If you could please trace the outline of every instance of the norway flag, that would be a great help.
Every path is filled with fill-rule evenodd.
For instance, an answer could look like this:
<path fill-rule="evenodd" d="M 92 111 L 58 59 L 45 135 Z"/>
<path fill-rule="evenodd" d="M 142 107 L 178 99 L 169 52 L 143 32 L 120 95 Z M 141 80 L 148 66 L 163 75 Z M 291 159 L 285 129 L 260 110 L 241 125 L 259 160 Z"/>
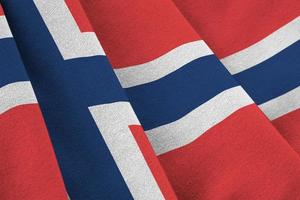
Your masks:
<path fill-rule="evenodd" d="M 299 44 L 300 34 L 300 3 L 296 0 L 291 3 L 278 1 L 271 4 L 264 1 L 231 1 L 129 0 L 125 1 L 115 0 L 1 0 L 0 19 L 0 200 L 150 200 L 275 200 L 300 199 L 300 118 L 299 114 L 300 76 Z"/>

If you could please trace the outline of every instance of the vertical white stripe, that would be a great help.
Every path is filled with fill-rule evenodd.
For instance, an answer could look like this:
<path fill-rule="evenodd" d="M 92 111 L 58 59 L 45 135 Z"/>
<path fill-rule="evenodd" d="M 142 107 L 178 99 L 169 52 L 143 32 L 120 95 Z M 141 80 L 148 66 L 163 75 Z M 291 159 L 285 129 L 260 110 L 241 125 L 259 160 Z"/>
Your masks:
<path fill-rule="evenodd" d="M 98 55 L 105 55 L 105 54 L 94 32 L 81 32 L 69 9 L 66 4 L 64 0 L 49 0 L 51 1 L 43 0 L 33 0 L 38 9 L 50 32 L 56 44 L 64 59 L 69 59 L 82 57 L 86 57 Z"/>
<path fill-rule="evenodd" d="M 128 126 L 131 125 L 136 125 L 140 124 L 128 102 L 118 102 L 114 103 L 99 105 L 88 107 L 105 141 L 121 173 L 127 185 L 135 200 L 160 200 L 164 198 L 138 146 Z"/>
<path fill-rule="evenodd" d="M 0 16 L 0 39 L 5 38 L 12 37 L 12 34 L 9 27 L 5 16 Z"/>

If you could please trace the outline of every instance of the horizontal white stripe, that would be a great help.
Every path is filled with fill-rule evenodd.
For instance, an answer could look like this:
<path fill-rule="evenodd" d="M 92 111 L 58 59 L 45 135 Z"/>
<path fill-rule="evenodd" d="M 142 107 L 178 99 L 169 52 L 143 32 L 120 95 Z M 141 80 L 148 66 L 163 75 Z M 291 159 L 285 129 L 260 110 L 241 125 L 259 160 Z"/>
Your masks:
<path fill-rule="evenodd" d="M 245 106 L 254 103 L 251 99 L 240 86 L 238 86 L 224 91 L 198 107 L 183 117 L 171 123 L 146 131 L 148 137 L 157 155 L 161 155 L 170 151 L 188 144 L 192 142 L 209 129 L 219 123 L 226 118 L 231 114 L 237 110 Z"/>
<path fill-rule="evenodd" d="M 190 62 L 198 58 L 209 55 L 213 54 L 212 52 L 203 40 L 199 40 L 201 41 L 196 41 L 184 44 L 178 47 L 173 49 L 167 53 L 149 62 L 124 68 L 116 69 L 114 70 L 123 88 L 131 87 L 143 84 L 157 80 L 175 71 Z"/>
<path fill-rule="evenodd" d="M 298 87 L 282 95 L 262 104 L 258 106 L 267 116 L 270 120 L 273 120 L 277 118 L 290 112 L 300 108 L 300 86 L 298 86 Z"/>
<path fill-rule="evenodd" d="M 268 59 L 286 48 L 300 39 L 300 17 L 298 17 L 293 20 L 279 29 L 274 32 L 265 38 L 247 48 L 244 49 L 238 52 L 224 58 L 220 60 L 225 66 L 231 74 L 235 74 L 245 70 L 254 66 Z"/>
<path fill-rule="evenodd" d="M 128 102 L 118 102 L 114 103 L 99 105 L 88 107 L 105 141 L 121 173 L 134 199 L 139 200 L 160 200 L 164 198 L 139 148 L 128 126 L 131 125 L 138 125 L 140 124 Z"/>
<path fill-rule="evenodd" d="M 10 109 L 17 106 L 26 104 L 37 103 L 37 100 L 34 93 L 30 82 L 28 81 L 23 81 L 21 82 L 17 82 L 9 84 L 6 85 L 0 88 L 0 114 L 1 114 Z"/>
<path fill-rule="evenodd" d="M 12 37 L 12 34 L 9 27 L 5 16 L 0 16 L 0 39 L 5 38 Z"/>
<path fill-rule="evenodd" d="M 38 9 L 50 32 L 58 48 L 64 59 L 69 59 L 82 57 L 86 57 L 98 55 L 105 55 L 105 54 L 94 32 L 81 32 L 69 9 L 64 0 L 44 1 L 46 0 L 33 0 Z"/>

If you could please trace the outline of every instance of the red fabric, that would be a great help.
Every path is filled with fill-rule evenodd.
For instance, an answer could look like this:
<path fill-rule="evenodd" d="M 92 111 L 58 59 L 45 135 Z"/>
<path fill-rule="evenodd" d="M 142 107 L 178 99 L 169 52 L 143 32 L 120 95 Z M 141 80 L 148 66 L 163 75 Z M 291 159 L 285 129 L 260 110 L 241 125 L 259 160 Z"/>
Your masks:
<path fill-rule="evenodd" d="M 70 10 L 76 22 L 79 27 L 81 32 L 93 32 L 93 29 L 88 20 L 86 15 L 79 2 L 79 0 L 65 0 L 65 2 Z"/>
<path fill-rule="evenodd" d="M 294 150 L 300 154 L 300 109 L 298 109 L 296 110 L 291 112 L 276 119 L 272 121 L 273 124 L 279 131 L 283 136 L 289 143 L 293 148 Z"/>
<path fill-rule="evenodd" d="M 5 14 L 4 13 L 2 6 L 0 4 L 0 16 Z"/>
<path fill-rule="evenodd" d="M 217 0 L 173 0 L 183 14 L 195 29 L 203 38 L 218 57 L 221 58 L 225 57 L 241 50 L 257 42 L 293 19 L 300 15 L 300 5 L 299 0 L 278 0 L 274 1 L 266 0 L 225 0 L 221 1 Z"/>
<path fill-rule="evenodd" d="M 176 47 L 187 42 L 198 40 L 200 38 L 186 21 L 176 7 L 167 0 L 154 1 L 148 0 L 139 1 L 133 0 L 127 0 L 126 3 L 121 1 L 85 0 L 81 2 L 100 41 L 113 67 L 118 68 L 144 63 L 152 60 L 162 55 Z"/>
<path fill-rule="evenodd" d="M 254 105 L 249 105 L 237 111 L 220 123 L 206 132 L 196 140 L 190 144 L 162 155 L 159 158 L 176 192 L 179 199 L 186 200 L 190 199 L 229 200 L 241 199 L 246 200 L 255 200 L 300 199 L 300 192 L 299 188 L 300 182 L 300 160 L 298 156 L 275 129 L 274 127 L 267 123 L 264 115 L 258 115 L 258 108 Z"/>
<path fill-rule="evenodd" d="M 37 199 L 42 200 L 66 200 L 67 196 L 55 157 L 44 122 L 41 115 L 38 105 L 34 104 L 28 104 L 13 108 L 0 115 L 0 130 L 6 130 L 1 132 L 0 137 L 0 156 L 1 160 L 0 169 L 0 200 L 33 200 Z"/>

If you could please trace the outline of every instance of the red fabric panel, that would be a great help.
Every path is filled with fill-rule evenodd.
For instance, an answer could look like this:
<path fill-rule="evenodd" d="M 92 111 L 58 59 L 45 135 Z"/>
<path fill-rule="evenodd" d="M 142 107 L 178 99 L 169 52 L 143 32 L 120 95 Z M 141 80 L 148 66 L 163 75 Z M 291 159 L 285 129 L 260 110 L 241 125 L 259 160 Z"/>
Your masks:
<path fill-rule="evenodd" d="M 41 113 L 37 104 L 29 104 L 13 108 L 0 115 L 0 181 L 0 200 L 30 200 L 39 199 L 66 200 L 67 196 L 56 160 L 48 135 Z"/>
<path fill-rule="evenodd" d="M 80 4 L 79 0 L 65 0 L 65 4 L 66 3 L 76 22 L 79 27 L 81 32 L 93 32 L 92 26 L 91 26 L 83 9 Z"/>
<path fill-rule="evenodd" d="M 187 22 L 172 2 L 168 0 L 153 1 L 151 0 L 114 0 L 110 1 L 100 0 L 82 0 L 81 2 L 102 45 L 110 61 L 114 68 L 119 68 L 144 63 L 152 60 L 164 54 L 174 48 L 184 43 L 194 41 L 199 39 L 199 37 Z"/>
<path fill-rule="evenodd" d="M 298 109 L 296 110 L 291 112 L 276 119 L 272 121 L 273 124 L 279 131 L 283 136 L 289 143 L 293 148 L 296 151 L 300 154 L 300 109 Z"/>
<path fill-rule="evenodd" d="M 155 154 L 149 142 L 143 129 L 140 125 L 131 125 L 129 127 L 136 141 L 139 146 L 142 153 L 146 161 L 154 176 L 154 177 L 158 184 L 166 200 L 176 200 L 177 198 L 160 164 L 158 159 Z"/>
<path fill-rule="evenodd" d="M 266 0 L 225 0 L 221 1 L 217 0 L 173 0 L 179 9 L 196 30 L 219 58 L 225 57 L 252 45 L 270 34 L 296 17 L 300 15 L 300 0 L 278 0 L 274 1 Z"/>
<path fill-rule="evenodd" d="M 300 198 L 300 161 L 298 155 L 293 151 L 289 145 L 276 130 L 275 128 L 266 122 L 266 117 L 262 114 L 258 114 L 259 111 L 256 105 L 249 105 L 237 111 L 217 125 L 209 130 L 192 143 L 180 148 L 159 156 L 159 158 L 179 199 L 186 200 L 198 200 L 202 199 L 209 200 L 232 200 L 236 199 L 251 200 L 257 199 L 261 200 L 298 199 Z"/>
<path fill-rule="evenodd" d="M 0 4 L 0 16 L 5 14 L 4 13 L 2 6 Z"/>

